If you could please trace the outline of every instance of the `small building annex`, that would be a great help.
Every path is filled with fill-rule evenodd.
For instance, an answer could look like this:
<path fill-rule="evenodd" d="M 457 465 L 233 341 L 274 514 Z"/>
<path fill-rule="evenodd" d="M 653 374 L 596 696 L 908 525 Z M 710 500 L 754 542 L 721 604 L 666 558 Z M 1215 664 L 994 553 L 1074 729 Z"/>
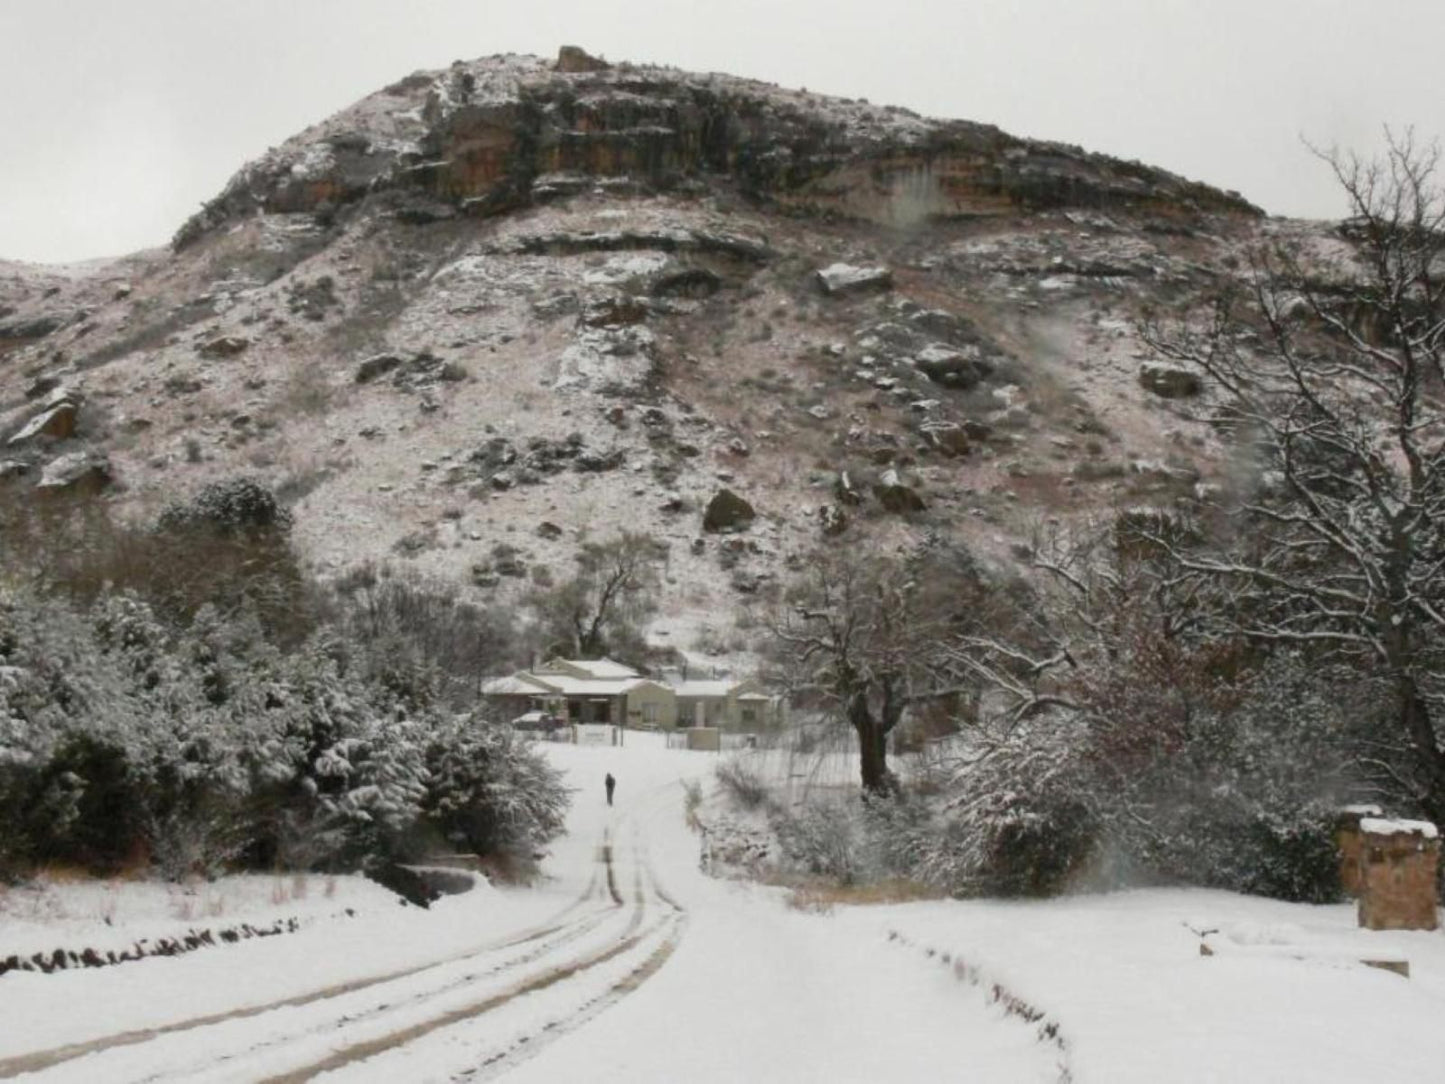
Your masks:
<path fill-rule="evenodd" d="M 756 689 L 755 683 L 729 678 L 687 679 L 668 682 L 677 699 L 678 725 L 685 727 L 718 727 L 726 729 L 752 730 L 776 721 L 777 701 Z"/>

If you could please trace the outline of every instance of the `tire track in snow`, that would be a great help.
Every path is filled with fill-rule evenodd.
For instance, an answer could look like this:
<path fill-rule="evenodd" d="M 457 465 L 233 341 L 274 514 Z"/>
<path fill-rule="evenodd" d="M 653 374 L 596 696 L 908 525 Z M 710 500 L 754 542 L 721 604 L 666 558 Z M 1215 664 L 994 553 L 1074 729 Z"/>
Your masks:
<path fill-rule="evenodd" d="M 642 871 L 640 865 L 635 873 L 629 922 L 614 944 L 572 960 L 562 962 L 482 1000 L 452 1009 L 396 1031 L 352 1044 L 306 1066 L 262 1079 L 262 1084 L 297 1084 L 324 1073 L 339 1071 L 363 1061 L 400 1048 L 443 1029 L 474 1020 L 526 996 L 549 988 L 600 966 L 635 948 L 663 927 L 670 925 L 667 919 L 642 930 L 647 911 L 647 903 L 642 883 Z M 609 841 L 600 849 L 608 869 L 609 893 L 620 902 L 613 869 L 613 851 Z M 610 840 L 610 828 L 603 838 Z"/>
<path fill-rule="evenodd" d="M 189 1077 L 208 1068 L 225 1074 L 250 1057 L 273 1055 L 289 1043 L 304 1043 L 335 1029 L 356 1029 L 388 1013 L 405 1012 L 480 980 L 490 980 L 555 956 L 563 947 L 591 933 L 627 905 L 617 881 L 613 824 L 630 822 L 636 812 L 654 807 L 676 783 L 656 788 L 605 828 L 590 881 L 582 893 L 543 924 L 487 945 L 428 963 L 342 983 L 276 1001 L 109 1036 L 0 1061 L 0 1078 L 48 1069 L 84 1056 L 98 1056 L 182 1033 L 332 1001 L 369 990 L 384 994 L 386 986 L 537 941 L 535 949 L 482 973 L 466 975 L 380 1005 L 258 1043 L 253 1038 L 244 1048 L 218 1059 L 213 1047 L 200 1044 L 207 1052 L 205 1065 L 171 1066 L 139 1077 L 110 1073 L 103 1059 L 90 1070 L 90 1079 L 150 1081 Z M 587 973 L 656 938 L 658 942 L 641 963 L 610 984 L 600 995 L 591 992 L 567 1021 L 551 1021 L 538 1033 L 491 1057 L 471 1073 L 484 1072 L 486 1080 L 524 1059 L 520 1046 L 531 1045 L 534 1050 L 575 1029 L 638 987 L 664 964 L 678 945 L 687 919 L 682 909 L 662 888 L 641 847 L 634 841 L 633 909 L 615 944 L 559 963 L 476 1002 L 431 1015 L 421 1021 L 348 1046 L 298 1070 L 287 1071 L 268 1079 L 299 1080 L 398 1048 L 441 1029 L 483 1015 L 523 997 Z M 648 906 L 643 886 L 644 871 L 652 894 L 673 913 L 642 930 Z M 609 905 L 569 920 L 565 917 L 599 896 Z"/>
<path fill-rule="evenodd" d="M 355 1050 L 312 1067 L 308 1072 L 335 1073 L 340 1079 L 369 1059 L 404 1052 L 407 1045 L 450 1028 L 462 1028 L 485 1015 L 514 1004 L 526 996 L 568 982 L 579 984 L 580 1000 L 571 1000 L 563 1007 L 550 1009 L 546 1019 L 511 1037 L 503 1047 L 481 1057 L 480 1064 L 457 1071 L 452 1080 L 470 1082 L 493 1080 L 526 1061 L 559 1039 L 576 1030 L 639 987 L 668 961 L 682 940 L 688 920 L 684 909 L 662 886 L 646 850 L 646 841 L 634 819 L 636 813 L 653 807 L 678 785 L 666 784 L 653 790 L 635 807 L 607 826 L 597 855 L 609 871 L 608 889 L 620 901 L 615 874 L 615 828 L 632 821 L 633 901 L 636 908 L 630 929 L 635 931 L 645 917 L 650 897 L 662 903 L 671 914 L 579 965 L 564 969 L 565 973 L 544 976 L 507 996 L 493 999 L 473 1013 L 430 1022 L 423 1031 L 395 1037 L 395 1041 Z M 615 979 L 608 979 L 601 990 L 585 984 L 588 974 L 654 939 L 655 943 L 640 962 Z M 363 1076 L 389 1078 L 383 1063 L 362 1071 Z M 273 1078 L 270 1084 L 310 1079 L 305 1072 Z M 461 1033 L 455 1039 L 464 1046 L 475 1037 Z M 486 1039 L 477 1044 L 485 1050 Z"/>
<path fill-rule="evenodd" d="M 657 947 L 637 966 L 603 992 L 564 1018 L 554 1018 L 537 1030 L 514 1041 L 510 1048 L 488 1059 L 479 1067 L 454 1075 L 452 1081 L 476 1084 L 493 1080 L 540 1053 L 550 1044 L 578 1029 L 611 1006 L 638 989 L 646 980 L 659 971 L 677 949 L 685 933 L 687 922 L 685 910 L 663 890 L 646 855 L 635 850 L 640 870 L 645 870 L 654 895 L 671 909 L 673 914 L 666 924 L 666 933 Z"/>
<path fill-rule="evenodd" d="M 467 973 L 425 990 L 394 1000 L 388 1000 L 358 1011 L 345 1011 L 319 1025 L 314 1023 L 261 1041 L 243 1039 L 243 1045 L 232 1053 L 220 1054 L 213 1049 L 208 1050 L 201 1065 L 190 1065 L 139 1078 L 137 1084 L 153 1084 L 160 1081 L 189 1079 L 204 1071 L 230 1068 L 246 1060 L 271 1054 L 288 1046 L 313 1040 L 317 1035 L 340 1030 L 362 1028 L 376 1020 L 406 1012 L 483 982 L 493 981 L 553 956 L 574 942 L 589 935 L 617 912 L 610 904 L 605 910 L 594 912 L 575 920 L 556 936 L 547 939 L 525 954 L 507 960 L 485 971 Z"/>
<path fill-rule="evenodd" d="M 595 871 L 582 893 L 540 925 L 457 954 L 381 974 L 330 985 L 319 989 L 261 1004 L 194 1017 L 150 1028 L 143 1028 L 11 1057 L 0 1061 L 0 1079 L 8 1079 L 22 1074 L 39 1072 L 78 1058 L 148 1042 L 167 1036 L 238 1020 L 256 1017 L 279 1010 L 301 1007 L 359 992 L 502 951 L 561 933 L 565 936 L 579 923 L 588 921 L 592 916 L 562 921 L 565 917 L 586 904 L 598 892 L 600 875 Z"/>

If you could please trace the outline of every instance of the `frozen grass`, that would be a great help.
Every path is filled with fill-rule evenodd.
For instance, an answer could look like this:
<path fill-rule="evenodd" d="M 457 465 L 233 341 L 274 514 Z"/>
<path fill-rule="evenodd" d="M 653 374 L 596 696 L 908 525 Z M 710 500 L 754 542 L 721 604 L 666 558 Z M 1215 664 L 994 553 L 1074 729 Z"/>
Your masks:
<path fill-rule="evenodd" d="M 874 906 L 940 899 L 943 895 L 935 889 L 907 879 L 889 878 L 874 883 L 843 885 L 827 880 L 819 880 L 791 886 L 786 899 L 787 905 L 795 910 L 821 914 L 831 913 L 836 906 Z M 771 879 L 767 883 L 787 885 L 787 878 Z"/>

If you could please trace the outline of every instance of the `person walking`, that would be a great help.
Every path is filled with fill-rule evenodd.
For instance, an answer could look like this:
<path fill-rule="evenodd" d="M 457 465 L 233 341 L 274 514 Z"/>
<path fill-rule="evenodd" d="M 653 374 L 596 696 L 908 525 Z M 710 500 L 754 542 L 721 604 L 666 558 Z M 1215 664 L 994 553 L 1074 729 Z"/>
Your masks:
<path fill-rule="evenodd" d="M 609 771 L 605 778 L 605 785 L 607 802 L 609 806 L 613 805 L 613 798 L 616 781 Z"/>

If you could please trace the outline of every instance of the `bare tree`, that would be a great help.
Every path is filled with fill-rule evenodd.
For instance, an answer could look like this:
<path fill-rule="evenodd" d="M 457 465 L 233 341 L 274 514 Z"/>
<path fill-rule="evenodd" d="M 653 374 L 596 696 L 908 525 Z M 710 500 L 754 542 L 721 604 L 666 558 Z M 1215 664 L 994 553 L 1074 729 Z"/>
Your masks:
<path fill-rule="evenodd" d="M 532 605 L 542 623 L 549 649 L 564 650 L 581 658 L 596 658 L 609 651 L 625 653 L 640 646 L 640 625 L 655 610 L 660 566 L 666 557 L 666 546 L 645 533 L 625 531 L 610 540 L 583 543 L 577 555 L 578 571 L 574 577 L 533 596 Z"/>
<path fill-rule="evenodd" d="M 848 550 L 827 550 L 816 554 L 806 574 L 794 584 L 772 628 L 775 646 L 793 676 L 794 696 L 816 699 L 852 729 L 859 741 L 861 780 L 865 793 L 879 796 L 897 794 L 900 784 L 887 764 L 887 740 L 912 705 L 973 692 L 976 686 L 954 683 L 945 649 L 951 615 L 963 600 L 959 592 L 971 579 L 917 556 L 887 556 Z"/>
<path fill-rule="evenodd" d="M 1182 572 L 1228 593 L 1227 624 L 1257 642 L 1301 646 L 1342 659 L 1381 679 L 1390 690 L 1392 724 L 1381 738 L 1399 785 L 1433 818 L 1445 821 L 1445 755 L 1441 735 L 1445 690 L 1445 408 L 1445 195 L 1438 182 L 1439 148 L 1419 146 L 1409 133 L 1388 135 L 1387 151 L 1378 162 L 1334 152 L 1319 155 L 1335 173 L 1351 210 L 1334 246 L 1276 247 L 1256 254 L 1245 287 L 1217 298 L 1208 312 L 1166 325 L 1146 323 L 1145 338 L 1158 353 L 1202 372 L 1220 410 L 1217 420 L 1255 457 L 1253 476 L 1222 501 L 1234 531 L 1221 547 L 1207 550 L 1160 537 Z"/>

